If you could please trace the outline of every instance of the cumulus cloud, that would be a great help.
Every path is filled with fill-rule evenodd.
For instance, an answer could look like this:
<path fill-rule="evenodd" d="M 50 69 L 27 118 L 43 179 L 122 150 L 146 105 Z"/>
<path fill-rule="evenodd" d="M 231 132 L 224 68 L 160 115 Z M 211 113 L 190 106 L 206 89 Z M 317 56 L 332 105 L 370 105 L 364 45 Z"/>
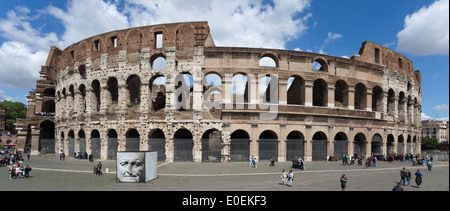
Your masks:
<path fill-rule="evenodd" d="M 449 111 L 449 105 L 443 104 L 439 105 L 438 105 L 432 108 L 432 110 L 437 111 Z"/>
<path fill-rule="evenodd" d="M 34 88 L 35 82 L 39 77 L 40 66 L 44 64 L 51 45 L 54 45 L 62 49 L 85 38 L 110 31 L 139 26 L 165 23 L 195 21 L 208 21 L 216 46 L 232 46 L 278 48 L 284 49 L 287 42 L 300 36 L 307 30 L 306 23 L 312 15 L 304 11 L 310 7 L 310 0 L 275 0 L 268 2 L 260 0 L 226 0 L 220 1 L 198 0 L 194 1 L 176 0 L 171 1 L 159 0 L 150 1 L 144 0 L 113 1 L 109 0 L 68 0 L 64 8 L 60 8 L 50 5 L 37 11 L 38 15 L 32 16 L 29 7 L 18 7 L 7 12 L 6 18 L 0 20 L 0 35 L 7 40 L 0 46 L 0 75 L 1 73 L 0 84 L 5 87 L 23 90 L 28 90 Z M 42 17 L 51 18 L 60 22 L 64 28 L 61 33 L 51 32 L 44 33 L 40 29 L 41 25 L 36 25 Z"/>
<path fill-rule="evenodd" d="M 410 15 L 406 16 L 404 25 L 404 29 L 397 34 L 398 41 L 396 50 L 409 53 L 416 55 L 449 55 L 449 0 L 438 0 L 429 6 L 421 8 L 420 10 Z"/>

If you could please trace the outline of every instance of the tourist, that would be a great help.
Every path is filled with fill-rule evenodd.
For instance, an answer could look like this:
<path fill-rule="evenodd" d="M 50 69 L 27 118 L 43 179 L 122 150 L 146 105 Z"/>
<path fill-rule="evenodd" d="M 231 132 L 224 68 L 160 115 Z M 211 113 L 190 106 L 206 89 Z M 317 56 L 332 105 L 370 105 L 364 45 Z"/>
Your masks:
<path fill-rule="evenodd" d="M 28 165 L 27 164 L 24 170 L 25 174 L 25 178 L 29 178 L 29 172 L 33 169 Z"/>
<path fill-rule="evenodd" d="M 407 169 L 405 173 L 405 177 L 406 181 L 405 184 L 407 181 L 407 186 L 411 185 L 410 184 L 411 174 L 409 169 Z"/>
<path fill-rule="evenodd" d="M 400 182 L 404 185 L 405 185 L 405 182 L 406 170 L 404 166 L 400 173 L 401 178 Z"/>
<path fill-rule="evenodd" d="M 102 166 L 101 162 L 99 160 L 99 164 L 98 162 L 96 169 L 97 167 L 96 171 L 96 175 L 102 175 L 102 174 L 101 170 Z"/>
<path fill-rule="evenodd" d="M 419 169 L 418 168 L 416 174 L 415 172 L 416 179 L 415 177 L 415 181 L 417 185 L 416 187 L 419 188 L 420 184 L 421 186 L 422 180 L 422 176 L 423 176 Z"/>
<path fill-rule="evenodd" d="M 292 170 L 290 170 L 288 176 L 288 186 L 291 187 L 292 187 L 292 183 L 294 179 L 294 175 Z"/>
<path fill-rule="evenodd" d="M 346 174 L 342 174 L 341 179 L 340 177 L 341 187 L 342 191 L 346 191 L 346 189 L 347 181 L 348 181 L 346 176 L 344 175 Z"/>
<path fill-rule="evenodd" d="M 393 191 L 404 191 L 401 183 L 399 181 L 395 187 L 394 185 Z"/>
<path fill-rule="evenodd" d="M 270 166 L 275 166 L 275 160 L 273 156 L 272 156 L 270 160 Z"/>
<path fill-rule="evenodd" d="M 427 168 L 428 166 L 428 171 L 431 171 L 432 169 L 432 163 L 431 158 L 429 161 L 428 159 Z"/>
<path fill-rule="evenodd" d="M 285 169 L 283 169 L 281 175 L 282 185 L 285 185 L 287 177 L 287 171 L 286 173 Z"/>

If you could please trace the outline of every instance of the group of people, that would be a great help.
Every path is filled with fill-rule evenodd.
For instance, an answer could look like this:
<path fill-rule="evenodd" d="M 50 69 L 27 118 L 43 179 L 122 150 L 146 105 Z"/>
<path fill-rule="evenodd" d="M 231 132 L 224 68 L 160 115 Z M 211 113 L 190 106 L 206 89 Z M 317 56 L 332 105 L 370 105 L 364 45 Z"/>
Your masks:
<path fill-rule="evenodd" d="M 401 171 L 400 170 L 400 175 L 401 179 L 393 189 L 393 191 L 403 191 L 403 186 L 410 186 L 411 174 L 410 170 L 403 167 Z M 416 187 L 419 188 L 422 183 L 422 179 L 423 175 L 420 171 L 420 169 L 417 169 L 415 176 Z"/>
<path fill-rule="evenodd" d="M 10 166 L 9 171 L 10 175 L 10 179 L 28 178 L 29 178 L 29 174 L 32 169 L 29 165 L 26 165 L 26 167 L 22 167 L 24 166 L 19 163 L 21 162 L 18 162 Z"/>
<path fill-rule="evenodd" d="M 292 183 L 294 179 L 294 175 L 292 170 L 291 170 L 288 172 L 285 171 L 285 169 L 283 169 L 281 175 L 281 179 L 282 183 L 280 184 L 285 185 L 286 185 L 290 187 L 292 187 Z"/>

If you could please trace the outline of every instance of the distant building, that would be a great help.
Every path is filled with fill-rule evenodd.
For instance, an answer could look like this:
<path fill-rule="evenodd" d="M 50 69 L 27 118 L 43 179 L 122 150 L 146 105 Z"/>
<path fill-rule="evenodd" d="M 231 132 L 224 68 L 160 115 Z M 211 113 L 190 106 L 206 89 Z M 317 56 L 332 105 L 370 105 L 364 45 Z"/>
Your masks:
<path fill-rule="evenodd" d="M 440 143 L 448 143 L 449 139 L 448 134 L 449 121 L 429 120 L 423 120 L 421 121 L 422 125 L 422 136 L 428 138 L 436 138 L 439 142 Z"/>

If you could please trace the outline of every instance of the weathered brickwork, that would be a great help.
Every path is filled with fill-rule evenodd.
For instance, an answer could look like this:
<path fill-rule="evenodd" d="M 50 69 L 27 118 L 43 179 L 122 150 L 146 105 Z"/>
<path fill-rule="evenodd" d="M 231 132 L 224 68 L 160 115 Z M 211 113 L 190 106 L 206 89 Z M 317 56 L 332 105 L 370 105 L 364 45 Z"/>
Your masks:
<path fill-rule="evenodd" d="M 349 59 L 307 52 L 255 48 L 215 47 L 207 22 L 189 22 L 139 27 L 105 33 L 80 41 L 63 50 L 53 47 L 41 74 L 46 75 L 43 79 L 51 84 L 35 90 L 43 93 L 46 87 L 53 88 L 53 95 L 47 99 L 54 102 L 54 151 L 71 156 L 75 153 L 86 152 L 100 159 L 114 159 L 116 151 L 156 150 L 161 161 L 220 161 L 224 162 L 246 160 L 252 155 L 261 160 L 267 160 L 273 157 L 279 161 L 285 161 L 301 155 L 306 161 L 323 160 L 344 154 L 356 154 L 366 157 L 372 154 L 405 153 L 420 153 L 421 74 L 414 70 L 412 62 L 401 54 L 377 44 L 367 41 L 362 44 L 360 52 Z M 22 136 L 31 136 L 30 140 L 41 140 L 36 134 L 44 120 L 39 120 L 33 129 L 26 133 L 27 124 L 23 124 Z M 29 114 L 39 111 L 45 102 L 41 95 L 29 100 L 33 103 L 39 102 Z M 31 150 L 40 150 L 39 145 L 32 142 Z"/>

